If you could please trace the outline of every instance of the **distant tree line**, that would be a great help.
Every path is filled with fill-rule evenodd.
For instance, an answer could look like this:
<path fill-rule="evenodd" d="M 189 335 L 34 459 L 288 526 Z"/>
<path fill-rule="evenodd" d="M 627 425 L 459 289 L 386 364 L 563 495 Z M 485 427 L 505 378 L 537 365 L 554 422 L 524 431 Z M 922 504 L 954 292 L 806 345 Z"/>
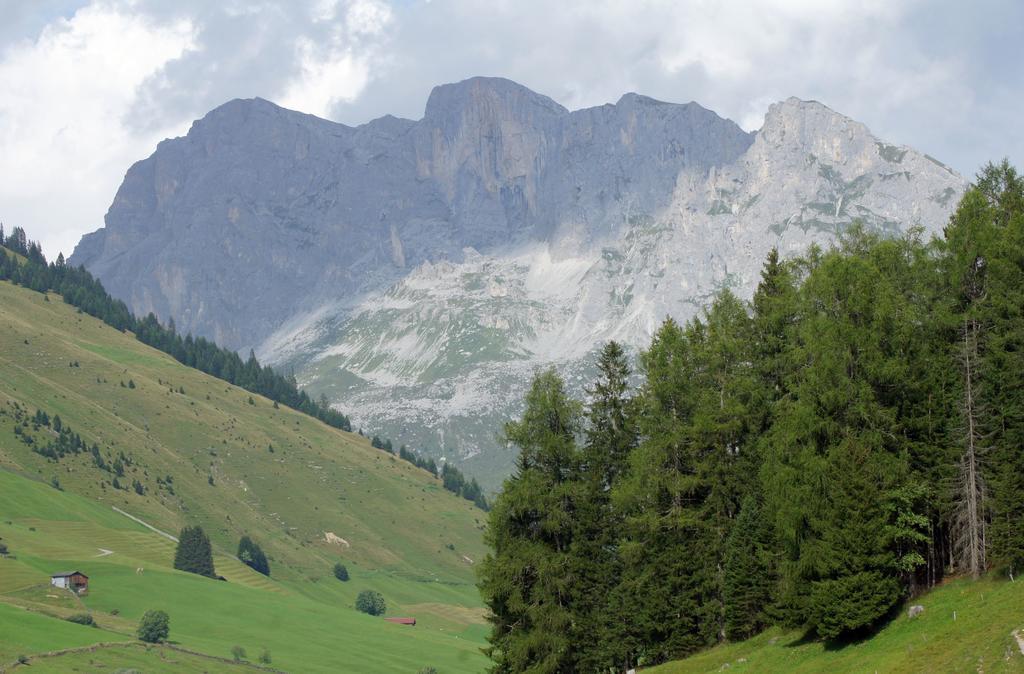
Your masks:
<path fill-rule="evenodd" d="M 447 490 L 465 499 L 473 502 L 476 506 L 485 511 L 490 511 L 490 506 L 482 489 L 475 478 L 467 479 L 458 468 L 445 462 L 439 472 L 435 459 L 422 456 L 417 452 L 403 445 L 399 447 L 398 457 L 428 472 L 435 477 L 441 478 L 443 487 Z M 371 446 L 393 454 L 393 442 L 389 439 L 380 440 L 379 436 L 374 435 L 371 440 Z"/>
<path fill-rule="evenodd" d="M 40 408 L 31 416 L 15 402 L 15 406 L 13 410 L 14 434 L 35 453 L 55 462 L 69 455 L 76 455 L 90 450 L 79 434 L 73 431 L 69 425 L 64 424 L 59 415 L 50 416 Z M 28 432 L 29 428 L 36 432 L 43 428 L 47 428 L 57 435 L 47 434 L 43 442 Z M 94 445 L 95 453 L 99 452 L 98 446 Z"/>
<path fill-rule="evenodd" d="M 141 319 L 136 318 L 122 301 L 112 298 L 98 281 L 83 266 L 75 267 L 66 264 L 63 254 L 59 254 L 56 262 L 48 264 L 38 243 L 29 240 L 24 230 L 16 226 L 8 237 L 0 224 L 0 245 L 24 259 L 0 253 L 0 278 L 42 293 L 49 291 L 61 294 L 65 302 L 121 331 L 132 332 L 138 340 L 170 355 L 181 363 L 312 416 L 331 426 L 347 431 L 352 430 L 349 418 L 331 407 L 325 396 L 316 401 L 298 387 L 294 377 L 285 377 L 268 366 L 261 366 L 252 350 L 244 362 L 237 353 L 203 338 L 179 335 L 172 320 L 164 327 L 152 313 Z M 474 503 L 485 510 L 489 509 L 485 494 L 475 479 L 467 480 L 457 468 L 447 465 L 439 472 L 435 462 L 403 447 L 399 453 L 400 457 L 442 479 L 446 489 Z M 375 435 L 370 442 L 374 447 L 394 454 L 392 441 Z M 130 379 L 127 387 L 135 387 Z"/>
<path fill-rule="evenodd" d="M 8 254 L 0 254 L 0 280 L 7 280 L 39 292 L 53 291 L 60 294 L 65 302 L 119 330 L 132 332 L 138 340 L 170 355 L 181 363 L 314 417 L 333 427 L 351 432 L 351 425 L 347 416 L 330 407 L 326 399 L 315 401 L 297 386 L 295 379 L 276 372 L 269 366 L 261 366 L 252 351 L 246 361 L 230 349 L 220 347 L 205 338 L 178 334 L 172 320 L 164 327 L 152 313 L 141 319 L 136 318 L 122 301 L 112 298 L 98 281 L 82 266 L 74 267 L 67 264 L 61 253 L 55 262 L 48 264 L 38 243 L 29 241 L 23 229 L 15 226 L 11 235 L 5 236 L 0 224 L 0 245 L 25 259 L 20 259 Z"/>
<path fill-rule="evenodd" d="M 438 468 L 435 459 L 421 456 L 417 451 L 407 449 L 403 444 L 399 449 L 399 457 L 408 462 L 428 472 L 435 477 L 438 477 Z"/>
<path fill-rule="evenodd" d="M 125 467 L 132 464 L 131 458 L 122 452 L 112 459 L 103 455 L 98 444 L 88 445 L 68 424 L 64 423 L 58 414 L 51 415 L 40 408 L 32 415 L 16 401 L 12 401 L 12 409 L 11 414 L 14 425 L 13 432 L 15 436 L 35 453 L 53 462 L 57 462 L 66 457 L 85 453 L 89 454 L 95 467 L 110 474 L 112 478 L 111 485 L 118 490 L 124 488 L 118 478 L 125 478 Z M 145 493 L 145 486 L 136 480 L 132 484 L 132 488 L 140 495 Z M 44 440 L 36 436 L 43 427 L 52 432 L 44 435 Z M 7 414 L 5 409 L 0 414 Z"/>
<path fill-rule="evenodd" d="M 701 316 L 681 325 L 668 318 L 638 360 L 642 383 L 634 390 L 625 353 L 614 342 L 604 347 L 586 406 L 572 399 L 554 370 L 537 374 L 528 393 L 522 418 L 505 426 L 505 435 L 520 451 L 516 468 L 491 510 L 479 583 L 491 620 L 490 650 L 495 672 L 619 671 L 678 658 L 721 641 L 745 639 L 770 625 L 802 626 L 824 640 L 841 639 L 873 629 L 893 613 L 901 600 L 954 574 L 976 577 L 991 569 L 1013 576 L 1024 570 L 1024 222 L 1024 180 L 1007 162 L 985 168 L 963 198 L 940 238 L 923 242 L 919 231 L 888 239 L 852 226 L 831 251 L 812 247 L 804 256 L 785 263 L 772 251 L 750 304 L 723 290 Z"/>
<path fill-rule="evenodd" d="M 483 510 L 487 511 L 490 507 L 481 488 L 475 478 L 467 480 L 458 468 L 446 462 L 442 466 L 440 478 L 445 489 L 460 496 L 465 499 L 471 501 Z"/>

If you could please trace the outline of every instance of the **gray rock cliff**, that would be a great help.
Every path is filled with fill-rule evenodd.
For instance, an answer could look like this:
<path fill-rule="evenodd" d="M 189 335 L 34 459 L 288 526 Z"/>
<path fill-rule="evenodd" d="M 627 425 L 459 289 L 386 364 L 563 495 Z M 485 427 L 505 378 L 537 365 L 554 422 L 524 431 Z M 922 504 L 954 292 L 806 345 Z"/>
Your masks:
<path fill-rule="evenodd" d="M 939 231 L 966 185 L 964 179 L 929 156 L 875 138 L 865 126 L 818 103 L 791 98 L 771 106 L 762 128 L 752 134 L 694 103 L 677 105 L 629 93 L 613 104 L 570 112 L 554 101 L 506 79 L 477 78 L 433 89 L 421 121 L 385 117 L 354 128 L 286 110 L 260 99 L 231 101 L 194 123 L 187 136 L 162 142 L 152 156 L 130 167 L 100 230 L 83 238 L 70 262 L 85 265 L 138 314 L 153 312 L 179 328 L 238 349 L 255 348 L 263 360 L 291 368 L 314 394 L 325 393 L 360 424 L 472 466 L 493 487 L 512 457 L 493 440 L 500 421 L 516 411 L 526 381 L 536 367 L 555 363 L 581 391 L 593 350 L 612 337 L 640 349 L 666 314 L 686 320 L 724 286 L 749 296 L 770 247 L 794 255 L 813 242 L 826 244 L 853 221 L 894 234 L 914 225 Z"/>

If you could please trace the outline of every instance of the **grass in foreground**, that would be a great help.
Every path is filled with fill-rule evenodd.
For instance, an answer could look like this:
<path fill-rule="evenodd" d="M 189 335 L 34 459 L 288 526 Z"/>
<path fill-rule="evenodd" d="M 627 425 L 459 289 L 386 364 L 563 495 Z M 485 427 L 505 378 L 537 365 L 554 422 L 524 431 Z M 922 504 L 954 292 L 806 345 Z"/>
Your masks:
<path fill-rule="evenodd" d="M 1016 630 L 1024 640 L 1024 582 L 984 579 L 979 581 L 961 580 L 952 581 L 912 601 L 925 607 L 924 613 L 913 619 L 908 618 L 906 611 L 869 638 L 839 646 L 806 639 L 802 632 L 773 629 L 746 641 L 717 647 L 691 657 L 647 670 L 653 674 L 691 674 L 722 671 L 747 672 L 839 673 L 844 672 L 926 673 L 953 672 L 1024 672 L 1024 654 L 1012 633 Z"/>

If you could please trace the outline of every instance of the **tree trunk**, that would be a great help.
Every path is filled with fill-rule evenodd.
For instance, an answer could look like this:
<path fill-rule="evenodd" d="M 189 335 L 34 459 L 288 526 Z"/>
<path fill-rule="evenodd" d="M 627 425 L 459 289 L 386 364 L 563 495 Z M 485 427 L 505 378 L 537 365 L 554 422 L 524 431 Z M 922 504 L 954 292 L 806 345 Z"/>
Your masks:
<path fill-rule="evenodd" d="M 957 480 L 956 539 L 956 563 L 977 579 L 986 567 L 985 550 L 985 488 L 981 471 L 982 435 L 979 420 L 979 407 L 976 387 L 977 379 L 979 326 L 977 320 L 965 318 L 962 355 L 964 386 L 963 410 L 965 427 L 965 444 Z"/>

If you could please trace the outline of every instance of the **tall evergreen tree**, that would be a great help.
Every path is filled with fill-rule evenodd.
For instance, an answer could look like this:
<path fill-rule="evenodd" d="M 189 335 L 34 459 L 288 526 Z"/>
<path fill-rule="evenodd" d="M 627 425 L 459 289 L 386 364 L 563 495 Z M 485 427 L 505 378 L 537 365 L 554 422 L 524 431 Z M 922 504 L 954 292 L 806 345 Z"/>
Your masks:
<path fill-rule="evenodd" d="M 628 464 L 628 457 L 637 444 L 637 433 L 631 407 L 629 392 L 630 371 L 625 352 L 619 343 L 612 341 L 603 347 L 597 362 L 599 375 L 589 392 L 591 400 L 586 413 L 585 442 L 583 450 L 584 469 L 589 479 L 595 482 L 595 487 L 607 492 Z"/>
<path fill-rule="evenodd" d="M 797 322 L 797 293 L 795 276 L 789 265 L 781 260 L 777 248 L 772 248 L 762 268 L 761 279 L 752 299 L 753 319 L 752 327 L 753 337 L 754 363 L 762 380 L 775 398 L 781 396 L 784 379 L 785 365 L 784 359 L 792 332 Z"/>
<path fill-rule="evenodd" d="M 795 623 L 807 621 L 827 638 L 868 626 L 885 614 L 900 597 L 914 561 L 924 560 L 916 550 L 905 550 L 907 541 L 921 542 L 905 530 L 921 525 L 916 513 L 893 505 L 911 478 L 907 444 L 902 430 L 899 403 L 904 397 L 909 368 L 906 355 L 912 353 L 916 332 L 913 308 L 889 273 L 874 256 L 879 247 L 900 245 L 893 242 L 883 243 L 862 231 L 852 231 L 842 250 L 825 254 L 800 287 L 802 318 L 791 347 L 794 364 L 786 388 L 788 394 L 777 403 L 773 425 L 767 434 L 768 460 L 765 467 L 766 494 L 784 552 L 782 598 L 786 618 Z"/>
<path fill-rule="evenodd" d="M 479 575 L 479 588 L 490 613 L 491 630 L 488 653 L 495 663 L 493 672 L 572 672 L 578 655 L 571 640 L 573 613 L 571 604 L 574 578 L 569 571 L 579 492 L 580 453 L 575 441 L 580 419 L 580 406 L 566 395 L 563 381 L 552 369 L 537 374 L 526 397 L 526 408 L 521 420 L 507 423 L 504 431 L 508 442 L 520 449 L 515 474 L 506 483 L 490 514 L 485 538 L 492 551 L 482 563 Z"/>
<path fill-rule="evenodd" d="M 952 300 L 961 328 L 957 336 L 960 367 L 959 407 L 963 424 L 958 437 L 961 456 L 956 484 L 956 561 L 961 568 L 976 576 L 988 568 L 990 551 L 995 561 L 1015 573 L 1024 567 L 1024 534 L 1020 525 L 1024 514 L 1024 456 L 1020 449 L 1024 436 L 1024 380 L 1022 347 L 1024 343 L 1024 279 L 1024 180 L 1005 160 L 999 165 L 988 164 L 968 191 L 946 229 L 946 269 Z"/>
<path fill-rule="evenodd" d="M 174 560 L 174 568 L 188 572 L 213 578 L 215 574 L 211 543 L 200 526 L 186 526 L 181 530 Z"/>
<path fill-rule="evenodd" d="M 955 347 L 960 373 L 958 410 L 962 421 L 959 437 L 961 452 L 955 484 L 956 505 L 954 523 L 955 563 L 976 578 L 986 569 L 986 535 L 988 512 L 987 481 L 983 465 L 988 448 L 986 426 L 990 424 L 989 392 L 983 390 L 984 365 L 982 357 L 987 341 L 986 309 L 988 266 L 995 247 L 996 235 L 988 203 L 981 191 L 974 189 L 966 193 L 946 231 L 949 255 L 947 264 L 955 313 L 960 323 Z"/>
<path fill-rule="evenodd" d="M 991 393 L 992 424 L 991 479 L 991 548 L 993 561 L 1013 575 L 1024 571 L 1024 437 L 1024 178 L 1004 159 L 999 165 L 988 165 L 977 178 L 976 186 L 988 203 L 991 218 L 998 234 L 997 245 L 989 260 L 986 322 L 990 326 L 984 365 L 985 386 Z"/>
<path fill-rule="evenodd" d="M 696 350 L 706 331 L 700 322 L 693 322 L 685 330 L 669 318 L 656 333 L 649 350 L 641 354 L 640 363 L 646 378 L 638 397 L 638 428 L 642 441 L 631 456 L 628 474 L 616 487 L 612 502 L 624 515 L 621 547 L 622 579 L 611 595 L 609 612 L 620 625 L 614 639 L 625 652 L 624 667 L 655 663 L 687 654 L 715 640 L 719 624 L 708 600 L 716 593 L 713 553 L 709 548 L 709 525 L 703 518 L 704 487 L 698 475 L 698 453 L 694 441 L 692 423 L 700 373 Z"/>
<path fill-rule="evenodd" d="M 730 532 L 726 545 L 723 568 L 723 607 L 725 631 L 728 639 L 741 640 L 756 634 L 769 623 L 768 609 L 771 605 L 774 582 L 774 543 L 771 526 L 765 517 L 756 495 L 750 494 L 744 500 L 734 526 Z"/>
<path fill-rule="evenodd" d="M 627 655 L 616 638 L 617 618 L 608 609 L 607 602 L 623 571 L 618 552 L 618 540 L 621 518 L 612 507 L 611 489 L 626 469 L 629 455 L 636 446 L 638 440 L 630 394 L 630 371 L 625 351 L 614 341 L 604 345 L 598 359 L 598 378 L 589 390 L 590 401 L 586 410 L 582 456 L 580 497 L 576 513 L 576 528 L 570 553 L 571 572 L 574 578 L 572 608 L 574 614 L 572 640 L 579 645 L 577 668 L 583 671 L 603 671 L 626 664 Z"/>

